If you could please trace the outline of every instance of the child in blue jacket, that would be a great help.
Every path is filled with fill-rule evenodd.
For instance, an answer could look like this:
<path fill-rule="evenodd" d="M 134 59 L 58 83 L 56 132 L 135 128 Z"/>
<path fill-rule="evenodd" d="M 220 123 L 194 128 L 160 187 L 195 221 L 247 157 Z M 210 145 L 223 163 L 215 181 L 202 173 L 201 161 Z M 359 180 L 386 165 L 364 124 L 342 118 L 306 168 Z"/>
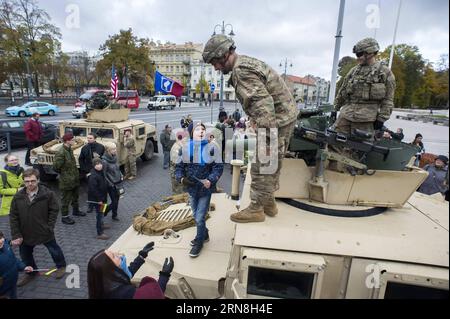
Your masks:
<path fill-rule="evenodd" d="M 223 172 L 223 164 L 221 161 L 221 151 L 212 149 L 213 144 L 209 144 L 206 135 L 206 127 L 200 122 L 193 124 L 192 122 L 188 128 L 191 139 L 184 145 L 180 152 L 180 157 L 176 167 L 175 174 L 176 180 L 184 185 L 190 196 L 190 205 L 192 209 L 197 228 L 197 233 L 195 239 L 191 241 L 192 248 L 189 255 L 194 258 L 199 256 L 204 242 L 209 240 L 209 234 L 206 225 L 206 216 L 210 205 L 211 195 L 216 189 L 216 185 Z M 214 153 L 217 154 L 218 161 L 216 163 Z"/>
<path fill-rule="evenodd" d="M 17 288 L 18 272 L 21 271 L 32 272 L 33 268 L 30 266 L 26 267 L 24 263 L 17 259 L 9 243 L 5 239 L 2 232 L 0 232 L 0 299 L 2 298 L 17 299 Z"/>

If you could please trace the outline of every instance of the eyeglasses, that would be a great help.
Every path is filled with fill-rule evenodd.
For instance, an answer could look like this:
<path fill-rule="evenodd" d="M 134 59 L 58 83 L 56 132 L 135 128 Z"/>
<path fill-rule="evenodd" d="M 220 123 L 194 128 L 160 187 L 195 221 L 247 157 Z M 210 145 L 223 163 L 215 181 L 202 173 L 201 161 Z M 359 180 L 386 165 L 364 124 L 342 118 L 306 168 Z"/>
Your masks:
<path fill-rule="evenodd" d="M 363 56 L 365 53 L 364 51 L 360 52 L 357 52 L 356 55 L 358 58 Z"/>

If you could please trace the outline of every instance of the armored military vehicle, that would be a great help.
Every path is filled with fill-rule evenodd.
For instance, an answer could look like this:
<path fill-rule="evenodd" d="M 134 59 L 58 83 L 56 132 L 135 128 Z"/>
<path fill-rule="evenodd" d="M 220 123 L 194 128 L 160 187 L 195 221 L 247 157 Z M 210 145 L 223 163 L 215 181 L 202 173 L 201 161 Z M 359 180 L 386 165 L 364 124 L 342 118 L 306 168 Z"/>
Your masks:
<path fill-rule="evenodd" d="M 124 108 L 118 105 L 111 104 L 103 108 L 90 108 L 87 113 L 87 118 L 76 120 L 66 120 L 59 122 L 59 136 L 63 136 L 66 132 L 72 132 L 75 138 L 76 143 L 73 147 L 75 157 L 77 162 L 77 166 L 79 166 L 78 159 L 82 146 L 87 143 L 86 137 L 90 133 L 95 133 L 97 136 L 97 142 L 103 144 L 109 142 L 113 142 L 117 145 L 118 157 L 120 165 L 124 165 L 126 158 L 126 151 L 123 146 L 124 132 L 127 128 L 131 128 L 136 141 L 136 155 L 141 157 L 142 160 L 148 161 L 153 157 L 154 153 L 158 153 L 157 136 L 155 127 L 140 120 L 133 120 L 129 119 L 129 115 L 130 109 Z M 30 157 L 34 167 L 40 171 L 42 180 L 50 180 L 56 178 L 57 174 L 53 169 L 54 156 L 62 145 L 62 140 L 57 139 L 32 150 Z"/>
<path fill-rule="evenodd" d="M 362 138 L 363 132 L 355 132 L 355 136 L 344 136 L 328 130 L 322 112 L 308 116 L 302 115 L 297 124 L 291 147 L 293 157 L 284 159 L 280 179 L 280 188 L 276 194 L 279 213 L 275 218 L 267 217 L 263 223 L 237 224 L 230 221 L 229 216 L 249 204 L 251 175 L 247 173 L 242 192 L 239 196 L 239 173 L 242 162 L 234 161 L 233 188 L 230 195 L 225 193 L 213 194 L 211 201 L 216 208 L 207 220 L 210 238 L 198 258 L 189 258 L 190 242 L 196 235 L 196 227 L 164 231 L 162 235 L 146 235 L 145 227 L 131 226 L 110 248 L 132 260 L 147 242 L 155 241 L 155 248 L 132 280 L 137 284 L 146 276 L 157 277 L 165 258 L 173 255 L 175 266 L 165 294 L 171 298 L 322 298 L 345 299 L 361 298 L 374 299 L 407 298 L 448 298 L 449 284 L 449 204 L 438 197 L 424 195 L 414 192 L 427 176 L 427 172 L 413 166 L 415 150 L 405 144 L 387 141 L 369 142 Z M 152 212 L 159 224 L 166 222 L 173 225 L 192 214 L 187 202 L 174 202 L 171 197 L 167 201 L 152 206 Z M 328 146 L 339 143 L 357 150 L 361 154 L 362 162 L 331 152 Z M 329 161 L 335 161 L 353 169 L 341 171 L 330 170 Z M 150 215 L 148 209 L 142 217 Z"/>

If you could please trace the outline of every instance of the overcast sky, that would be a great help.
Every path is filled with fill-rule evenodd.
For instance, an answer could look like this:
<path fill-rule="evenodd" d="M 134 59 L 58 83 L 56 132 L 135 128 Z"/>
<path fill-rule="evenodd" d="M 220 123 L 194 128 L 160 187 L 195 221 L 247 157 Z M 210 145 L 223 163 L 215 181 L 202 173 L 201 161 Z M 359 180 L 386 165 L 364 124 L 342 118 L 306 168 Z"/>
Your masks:
<path fill-rule="evenodd" d="M 167 42 L 183 43 L 187 41 L 205 44 L 213 31 L 215 25 L 223 22 L 233 24 L 238 53 L 253 56 L 267 62 L 277 70 L 283 72 L 279 64 L 286 59 L 294 65 L 287 73 L 302 76 L 311 74 L 329 79 L 331 74 L 339 5 L 339 0 L 320 0 L 316 1 L 300 0 L 170 0 L 74 0 L 68 1 L 38 0 L 38 4 L 50 14 L 52 20 L 61 30 L 64 51 L 86 50 L 92 53 L 97 52 L 99 47 L 110 35 L 118 33 L 120 29 L 132 28 L 136 36 Z M 449 0 L 403 0 L 397 39 L 397 43 L 405 43 L 418 46 L 423 56 L 431 62 L 437 62 L 441 54 L 448 54 L 449 34 Z M 383 49 L 392 43 L 393 35 L 399 0 L 346 0 L 342 45 L 340 56 L 352 55 L 352 47 L 358 40 L 369 36 L 376 37 Z M 373 5 L 379 6 L 379 28 L 372 28 L 377 22 Z M 79 11 L 79 22 L 76 16 Z"/>

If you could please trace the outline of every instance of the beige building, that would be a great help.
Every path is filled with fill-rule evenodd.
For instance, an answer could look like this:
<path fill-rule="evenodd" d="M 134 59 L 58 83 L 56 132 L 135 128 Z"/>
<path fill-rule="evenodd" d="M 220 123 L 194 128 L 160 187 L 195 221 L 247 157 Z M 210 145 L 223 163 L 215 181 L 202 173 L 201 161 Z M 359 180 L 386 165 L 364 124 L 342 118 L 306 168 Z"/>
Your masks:
<path fill-rule="evenodd" d="M 213 66 L 210 64 L 206 64 L 201 60 L 194 60 L 191 64 L 191 70 L 190 87 L 192 88 L 190 92 L 190 96 L 196 99 L 200 97 L 200 94 L 195 90 L 200 82 L 202 77 L 209 85 L 214 84 L 215 88 L 213 95 L 215 101 L 220 100 L 220 88 L 221 74 L 219 71 L 215 71 Z M 234 101 L 236 97 L 234 88 L 228 83 L 230 76 L 230 74 L 224 76 L 223 101 Z M 204 97 L 209 99 L 209 95 L 207 92 L 203 92 L 207 95 Z"/>
<path fill-rule="evenodd" d="M 190 85 L 191 79 L 191 62 L 200 60 L 202 56 L 203 46 L 202 44 L 196 44 L 191 42 L 187 42 L 184 44 L 176 44 L 168 42 L 162 45 L 158 40 L 155 44 L 153 40 L 150 44 L 150 58 L 155 64 L 157 70 L 165 76 L 177 81 L 185 86 L 185 94 L 189 93 L 191 89 Z"/>

